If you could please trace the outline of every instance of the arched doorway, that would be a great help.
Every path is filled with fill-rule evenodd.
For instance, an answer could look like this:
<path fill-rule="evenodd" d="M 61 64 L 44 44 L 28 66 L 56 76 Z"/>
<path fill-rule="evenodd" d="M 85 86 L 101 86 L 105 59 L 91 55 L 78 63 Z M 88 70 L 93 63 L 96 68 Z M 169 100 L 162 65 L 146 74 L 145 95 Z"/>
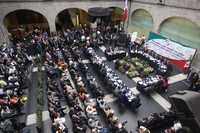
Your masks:
<path fill-rule="evenodd" d="M 21 10 L 16 10 L 7 14 L 4 19 L 4 24 L 8 31 L 8 32 L 17 37 L 21 37 L 27 32 L 31 31 L 36 27 L 40 28 L 41 30 L 49 32 L 49 25 L 46 18 L 41 14 L 35 11 L 30 10 L 26 9 L 19 9 Z"/>
<path fill-rule="evenodd" d="M 56 20 L 56 30 L 58 31 L 66 29 L 71 29 L 71 28 L 80 26 L 80 23 L 81 25 L 88 24 L 89 24 L 88 19 L 88 13 L 85 11 L 81 9 L 77 8 L 68 8 L 70 9 L 66 9 L 62 11 L 57 15 Z"/>
<path fill-rule="evenodd" d="M 160 25 L 159 29 L 159 33 L 173 40 L 181 43 L 188 46 L 196 48 L 200 48 L 200 28 L 197 24 L 186 18 L 182 17 L 172 17 L 165 19 Z"/>
<path fill-rule="evenodd" d="M 131 16 L 131 23 L 130 23 L 128 31 L 131 32 L 138 32 L 140 36 L 143 35 L 148 36 L 148 33 L 152 30 L 153 26 L 153 19 L 150 13 L 147 11 L 143 9 L 138 9 L 134 11 Z"/>
<path fill-rule="evenodd" d="M 123 9 L 122 9 L 118 7 L 110 7 L 108 8 L 112 9 L 111 20 L 114 25 L 117 24 L 121 24 L 119 23 L 123 21 L 123 16 L 122 18 L 123 13 Z"/>

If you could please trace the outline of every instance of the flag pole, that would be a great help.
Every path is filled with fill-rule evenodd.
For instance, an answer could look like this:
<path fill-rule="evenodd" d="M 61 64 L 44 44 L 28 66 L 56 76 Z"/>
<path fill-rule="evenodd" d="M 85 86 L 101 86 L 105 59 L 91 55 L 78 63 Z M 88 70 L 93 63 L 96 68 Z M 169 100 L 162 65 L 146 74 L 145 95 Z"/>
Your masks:
<path fill-rule="evenodd" d="M 128 26 L 127 22 L 129 14 L 128 7 L 128 0 L 125 0 L 125 4 L 123 14 L 123 27 L 125 32 L 127 32 L 127 24 Z M 126 23 L 126 28 L 125 26 Z"/>
<path fill-rule="evenodd" d="M 126 30 L 128 34 L 129 21 L 129 17 L 131 12 L 130 13 L 131 9 L 131 2 L 133 0 L 130 0 L 130 2 L 129 1 L 129 5 L 128 7 L 128 3 L 127 1 L 128 14 L 127 21 Z M 127 0 L 128 2 L 129 0 Z"/>

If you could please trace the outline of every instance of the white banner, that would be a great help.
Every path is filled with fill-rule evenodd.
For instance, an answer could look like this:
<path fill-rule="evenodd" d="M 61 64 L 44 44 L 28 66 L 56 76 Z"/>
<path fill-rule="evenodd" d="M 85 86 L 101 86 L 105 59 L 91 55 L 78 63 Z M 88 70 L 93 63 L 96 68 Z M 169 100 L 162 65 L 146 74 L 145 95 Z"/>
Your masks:
<path fill-rule="evenodd" d="M 150 49 L 154 51 L 158 54 L 162 56 L 166 57 L 173 60 L 192 60 L 190 59 L 194 56 L 196 49 L 191 48 L 183 46 L 183 45 L 177 43 L 167 39 L 151 39 L 153 40 L 149 40 L 146 44 L 148 49 Z"/>
<path fill-rule="evenodd" d="M 138 33 L 137 32 L 133 32 L 131 35 L 131 42 L 134 42 L 136 39 L 138 35 Z"/>

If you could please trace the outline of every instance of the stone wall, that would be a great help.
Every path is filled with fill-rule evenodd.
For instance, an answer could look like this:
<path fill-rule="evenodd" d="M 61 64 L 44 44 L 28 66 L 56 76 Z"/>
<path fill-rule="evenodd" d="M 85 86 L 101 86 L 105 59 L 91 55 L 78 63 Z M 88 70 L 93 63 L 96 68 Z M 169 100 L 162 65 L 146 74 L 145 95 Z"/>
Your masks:
<path fill-rule="evenodd" d="M 174 16 L 179 16 L 184 17 L 194 22 L 200 26 L 200 10 L 195 10 L 182 8 L 178 8 L 174 7 L 161 5 L 155 4 L 149 4 L 138 2 L 132 2 L 131 9 L 131 13 L 138 9 L 144 9 L 146 10 L 152 15 L 154 24 L 153 29 L 154 32 L 158 32 L 160 25 L 163 22 L 168 18 Z M 131 20 L 130 18 L 129 24 L 131 24 Z"/>
<path fill-rule="evenodd" d="M 7 42 L 8 44 L 9 40 L 8 37 L 8 33 L 4 26 L 2 25 L 0 25 L 0 46 L 3 42 Z"/>
<path fill-rule="evenodd" d="M 178 8 L 183 8 L 194 9 L 192 10 L 196 9 L 200 9 L 200 1 L 198 0 L 162 0 L 162 3 L 167 6 Z M 160 3 L 160 0 L 131 0 L 134 2 L 144 3 L 149 4 L 155 4 L 153 5 L 158 4 Z"/>

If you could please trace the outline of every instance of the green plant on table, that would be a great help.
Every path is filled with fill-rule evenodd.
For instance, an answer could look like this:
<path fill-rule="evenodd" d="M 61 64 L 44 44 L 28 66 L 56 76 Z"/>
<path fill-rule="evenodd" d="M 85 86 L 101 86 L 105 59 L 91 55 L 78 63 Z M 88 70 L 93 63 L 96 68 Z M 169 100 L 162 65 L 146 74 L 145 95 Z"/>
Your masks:
<path fill-rule="evenodd" d="M 148 75 L 153 72 L 153 68 L 151 67 L 146 67 L 146 69 L 145 67 L 143 71 L 144 75 Z"/>
<path fill-rule="evenodd" d="M 132 63 L 138 62 L 139 60 L 136 56 L 135 58 L 131 58 L 130 61 Z"/>
<path fill-rule="evenodd" d="M 125 70 L 123 66 L 124 65 L 120 66 L 119 66 L 118 70 L 123 73 L 125 73 Z"/>
<path fill-rule="evenodd" d="M 139 76 L 139 75 L 138 71 L 134 70 L 136 71 L 130 71 L 132 72 L 129 71 L 127 75 L 129 78 L 133 78 Z"/>
<path fill-rule="evenodd" d="M 136 63 L 137 65 L 136 66 L 136 70 L 139 72 L 143 71 L 144 68 L 142 64 L 138 62 Z"/>
<path fill-rule="evenodd" d="M 128 71 L 131 71 L 129 72 L 134 71 L 136 70 L 136 69 L 134 65 L 130 64 L 130 67 Z"/>
<path fill-rule="evenodd" d="M 130 58 L 127 56 L 123 58 L 123 60 L 128 62 Z"/>

